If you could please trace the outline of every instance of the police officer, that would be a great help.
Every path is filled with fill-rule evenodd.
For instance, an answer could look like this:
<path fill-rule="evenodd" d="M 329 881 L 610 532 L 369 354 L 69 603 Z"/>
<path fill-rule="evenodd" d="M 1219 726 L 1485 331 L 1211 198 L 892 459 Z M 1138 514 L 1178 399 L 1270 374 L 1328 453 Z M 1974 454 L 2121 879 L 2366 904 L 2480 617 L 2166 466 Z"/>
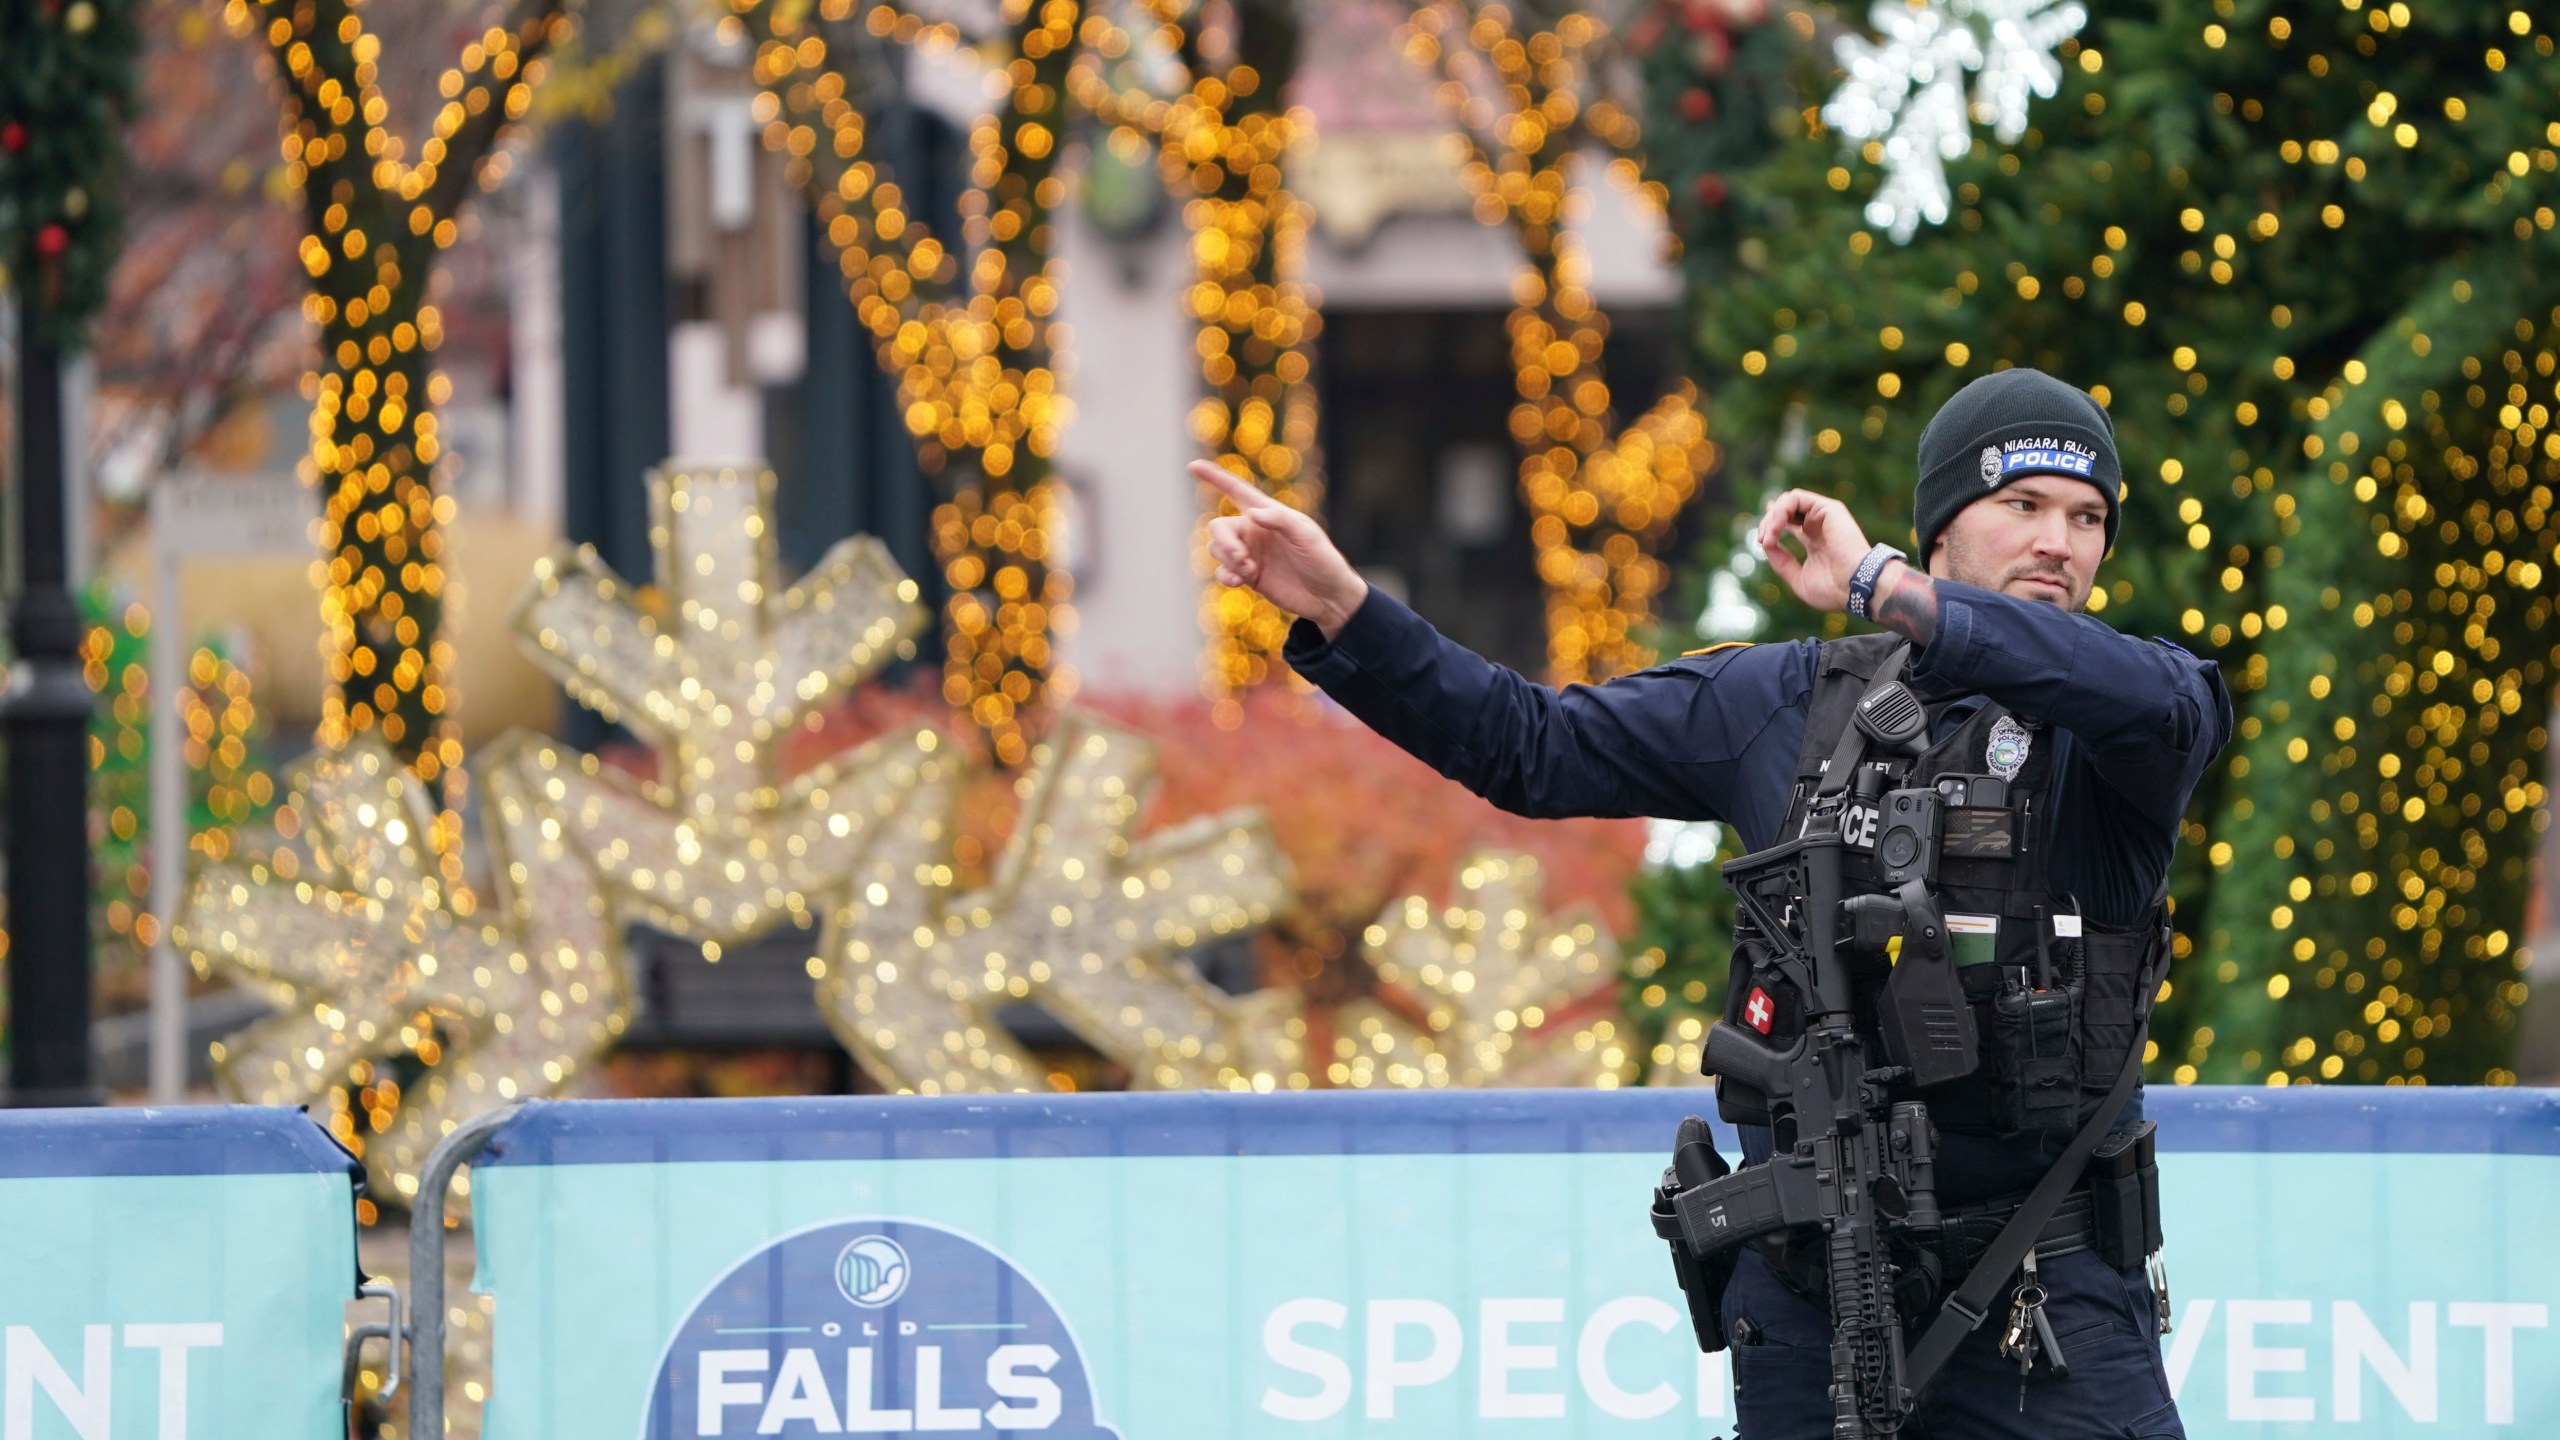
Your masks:
<path fill-rule="evenodd" d="M 2032 369 L 2009 369 L 1972 381 L 1935 415 L 1920 440 L 1914 510 L 1920 563 L 1870 539 L 1839 500 L 1799 488 L 1771 501 L 1756 532 L 1771 567 L 1806 604 L 1871 620 L 1908 643 L 1907 672 L 1942 743 L 1991 714 L 1990 767 L 2015 775 L 2038 748 L 2046 856 L 2041 884 L 2095 931 L 2153 934 L 2187 798 L 2230 733 L 2230 706 L 2216 667 L 2168 643 L 2127 637 L 2085 614 L 2084 606 L 2117 530 L 2120 470 L 2108 415 L 2086 392 Z M 1512 812 L 1538 817 L 1641 816 L 1724 822 L 1754 851 L 1770 846 L 1806 793 L 1807 756 L 1829 744 L 1807 730 L 1840 666 L 1826 661 L 1875 652 L 1877 640 L 1716 646 L 1599 686 L 1541 687 L 1454 644 L 1393 598 L 1367 585 L 1312 520 L 1203 461 L 1191 471 L 1232 498 L 1242 513 L 1212 521 L 1209 544 L 1221 583 L 1251 587 L 1296 616 L 1285 658 L 1347 710 L 1447 776 Z M 1971 1332 L 1925 1394 L 1904 1435 L 1943 1439 L 2183 1436 L 2159 1353 L 2159 1297 L 2139 1262 L 2118 1271 L 2065 1225 L 2043 1231 L 2036 1278 L 2067 1369 L 2047 1362 L 2022 1376 L 1991 1323 Z M 1814 1288 L 1746 1252 L 1725 1292 L 1742 1440 L 1814 1440 L 1831 1435 L 1829 1326 Z M 1940 1204 L 1997 1223 L 2039 1179 L 2068 1136 L 1971 1134 L 1941 1118 Z M 1744 1126 L 1746 1163 L 1768 1157 L 1769 1130 Z M 2140 1043 L 2139 1021 L 2128 1012 L 2115 1052 Z M 2140 1117 L 2138 1088 L 2117 1126 Z"/>

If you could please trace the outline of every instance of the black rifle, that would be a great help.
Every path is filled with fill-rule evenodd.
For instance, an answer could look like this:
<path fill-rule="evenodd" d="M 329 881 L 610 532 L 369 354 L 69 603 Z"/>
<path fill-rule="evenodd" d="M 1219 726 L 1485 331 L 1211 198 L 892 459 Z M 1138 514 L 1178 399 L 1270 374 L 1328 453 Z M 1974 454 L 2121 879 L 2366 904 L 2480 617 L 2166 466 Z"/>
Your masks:
<path fill-rule="evenodd" d="M 1899 656 L 1871 688 L 1827 773 L 1803 835 L 1723 867 L 1740 907 L 1735 975 L 1776 972 L 1802 1000 L 1802 1027 L 1784 1048 L 1730 1022 L 1709 1028 L 1702 1069 L 1764 1098 L 1781 1147 L 1767 1164 L 1715 1176 L 1699 1164 L 1676 1165 L 1656 1199 L 1657 1228 L 1691 1257 L 1682 1277 L 1753 1238 L 1793 1229 L 1819 1238 L 1833 1324 L 1831 1360 L 1835 1440 L 1892 1436 L 1916 1403 L 1896 1290 L 1911 1279 L 1934 1289 L 1934 1277 L 1917 1273 L 1926 1243 L 1942 1227 L 1934 1187 L 1935 1130 L 1922 1104 L 1889 1098 L 1897 1082 L 1935 1083 L 1969 1073 L 1978 1062 L 1973 1018 L 1954 973 L 1944 921 L 1921 879 L 1908 880 L 1891 896 L 1864 896 L 1844 905 L 1842 818 L 1858 806 L 1914 793 L 1882 794 L 1883 775 L 1861 766 L 1869 739 L 1909 752 L 1921 727 L 1916 700 L 1894 680 Z M 1903 947 L 1877 1007 L 1887 1056 L 1874 1056 L 1856 1027 L 1852 977 L 1842 949 L 1878 949 L 1898 933 Z"/>

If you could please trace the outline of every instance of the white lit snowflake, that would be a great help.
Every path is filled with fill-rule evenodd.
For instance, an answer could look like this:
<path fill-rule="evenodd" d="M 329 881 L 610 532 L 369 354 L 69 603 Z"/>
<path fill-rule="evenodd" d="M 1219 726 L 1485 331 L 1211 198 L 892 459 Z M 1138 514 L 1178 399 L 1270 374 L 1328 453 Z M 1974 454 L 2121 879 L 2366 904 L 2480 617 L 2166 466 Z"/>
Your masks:
<path fill-rule="evenodd" d="M 1823 110 L 1824 120 L 1855 143 L 1881 142 L 1885 180 L 1866 208 L 1867 220 L 1906 243 L 1922 221 L 1943 223 L 1950 199 L 1943 164 L 1963 156 L 1972 144 L 1971 121 L 1988 123 L 2002 144 L 2014 143 L 2024 134 L 2029 101 L 2056 93 L 2063 70 L 2053 50 L 2085 25 L 2088 11 L 2075 0 L 1877 0 L 1869 18 L 1878 40 L 1850 33 L 1835 41 L 1835 55 L 1847 76 Z M 1968 71 L 1974 75 L 1970 102 L 1965 89 Z"/>

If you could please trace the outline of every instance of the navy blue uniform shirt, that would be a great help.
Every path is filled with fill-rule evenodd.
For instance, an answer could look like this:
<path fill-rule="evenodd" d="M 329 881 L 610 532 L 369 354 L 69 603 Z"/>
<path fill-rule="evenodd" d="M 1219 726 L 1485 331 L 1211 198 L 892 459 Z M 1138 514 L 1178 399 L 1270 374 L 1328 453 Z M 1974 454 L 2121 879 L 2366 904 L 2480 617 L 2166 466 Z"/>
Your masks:
<path fill-rule="evenodd" d="M 1376 589 L 1330 642 L 1303 619 L 1293 628 L 1284 654 L 1294 668 L 1375 731 L 1501 808 L 1530 817 L 1650 817 L 1728 823 L 1753 851 L 1774 843 L 1791 797 L 1817 665 L 1815 641 L 1721 647 L 1596 686 L 1543 687 L 1450 641 L 1407 607 Z M 2162 887 L 2189 796 L 2231 731 L 2231 709 L 2216 666 L 2167 643 L 2131 638 L 2088 616 L 1939 578 L 1937 637 L 1914 656 L 1907 677 L 1932 702 L 1979 695 L 2048 726 L 2054 788 L 2049 883 L 2103 925 L 2137 925 Z M 2034 1154 L 2003 1146 L 1967 1161 L 1952 1145 L 1939 1170 L 1948 1203 L 2030 1186 L 2042 1171 Z M 1958 699 L 1938 716 L 1941 736 L 1978 708 Z"/>

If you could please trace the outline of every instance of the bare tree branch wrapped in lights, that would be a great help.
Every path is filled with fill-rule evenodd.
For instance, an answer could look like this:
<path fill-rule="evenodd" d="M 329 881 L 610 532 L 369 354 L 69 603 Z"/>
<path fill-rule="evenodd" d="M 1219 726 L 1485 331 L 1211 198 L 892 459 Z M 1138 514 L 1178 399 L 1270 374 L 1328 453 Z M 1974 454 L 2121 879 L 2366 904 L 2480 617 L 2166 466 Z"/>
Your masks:
<path fill-rule="evenodd" d="M 518 0 L 507 19 L 469 42 L 438 84 L 442 103 L 415 157 L 388 127 L 389 105 L 380 83 L 383 44 L 349 0 L 229 0 L 225 15 L 235 32 L 264 38 L 277 68 L 286 177 L 303 198 L 307 224 L 299 255 L 312 283 L 303 309 L 319 333 L 320 362 L 304 381 L 313 408 L 309 475 L 322 495 L 324 648 L 333 689 L 324 700 L 320 737 L 333 745 L 374 730 L 424 779 L 460 778 L 460 741 L 450 719 L 451 645 L 439 637 L 446 586 L 443 527 L 454 503 L 433 493 L 432 469 L 442 451 L 432 407 L 444 400 L 448 384 L 429 364 L 443 325 L 426 293 L 436 256 L 456 241 L 461 208 L 504 159 L 494 152 L 504 127 L 526 115 L 544 66 L 543 51 L 568 31 L 563 0 Z M 457 817 L 439 819 L 438 851 L 451 857 L 459 838 Z"/>
<path fill-rule="evenodd" d="M 962 43 L 958 30 L 883 6 L 824 0 L 815 10 L 761 0 L 731 0 L 734 16 L 758 41 L 754 69 L 765 142 L 790 157 L 790 173 L 814 195 L 859 318 L 893 377 L 923 464 L 944 476 L 949 498 L 933 514 L 932 537 L 948 586 L 944 697 L 989 733 L 998 758 L 1013 765 L 1029 753 L 1021 713 L 1073 684 L 1056 663 L 1050 636 L 1069 620 L 1070 576 L 1049 566 L 1055 503 L 1051 463 L 1066 410 L 1052 344 L 1058 298 L 1053 214 L 1066 195 L 1056 171 L 1063 136 L 1066 78 L 1083 16 L 1077 0 L 1006 0 L 1001 31 L 974 46 L 977 57 L 1007 81 L 1004 102 L 970 130 L 971 168 L 958 237 L 937 237 L 865 146 L 871 113 L 892 83 L 874 48 L 887 41 L 950 48 Z"/>
<path fill-rule="evenodd" d="M 1317 410 L 1307 351 L 1320 326 L 1306 290 L 1298 281 L 1310 211 L 1284 187 L 1287 155 L 1313 132 L 1309 114 L 1282 103 L 1298 50 L 1298 23 L 1286 0 L 1254 0 L 1230 8 L 1226 25 L 1195 17 L 1178 50 L 1192 77 L 1191 89 L 1162 110 L 1160 161 L 1166 182 L 1181 196 L 1197 272 L 1186 307 L 1199 326 L 1195 346 L 1207 392 L 1192 411 L 1191 432 L 1221 463 L 1294 508 L 1312 512 L 1322 494 L 1315 447 Z M 1204 591 L 1202 679 L 1223 724 L 1240 719 L 1232 694 L 1285 671 L 1273 663 L 1286 639 L 1290 618 L 1251 589 L 1211 585 Z M 1195 564 L 1204 577 L 1212 570 L 1205 551 L 1206 520 L 1233 507 L 1204 488 Z"/>
<path fill-rule="evenodd" d="M 1317 326 L 1307 295 L 1287 277 L 1307 219 L 1281 183 L 1283 157 L 1309 125 L 1280 102 L 1296 45 L 1296 18 L 1277 2 L 1237 7 L 1231 24 L 1211 24 L 1172 5 L 1150 6 L 1156 27 L 1136 36 L 1107 14 L 1025 3 L 1006 6 L 1004 34 L 969 43 L 953 25 L 839 0 L 810 17 L 755 3 L 736 12 L 758 35 L 768 143 L 794 157 L 842 254 L 854 301 L 900 391 L 925 461 L 951 478 L 951 495 L 934 522 L 938 554 L 951 587 L 945 696 L 988 729 L 1008 764 L 1023 758 L 1018 713 L 1043 698 L 1051 670 L 1048 633 L 1067 618 L 1068 578 L 1045 567 L 1051 506 L 1047 464 L 1065 413 L 1049 331 L 1056 300 L 1051 213 L 1065 194 L 1054 170 L 1069 100 L 1109 124 L 1107 143 L 1126 156 L 1154 144 L 1168 182 L 1184 195 L 1199 278 L 1188 298 L 1208 393 L 1193 414 L 1193 432 L 1239 471 L 1301 509 L 1315 504 L 1314 400 L 1304 348 Z M 1009 82 L 1003 107 L 972 130 L 973 168 L 958 256 L 920 229 L 899 188 L 865 156 L 866 108 L 886 97 L 876 47 L 886 41 L 944 50 L 965 44 Z M 1268 677 L 1287 619 L 1256 596 L 1219 587 L 1204 596 L 1204 683 L 1217 696 Z M 1168 99 L 1151 89 L 1141 53 L 1183 75 L 1187 88 Z M 905 262 L 883 248 L 903 243 Z"/>
<path fill-rule="evenodd" d="M 1547 586 L 1551 677 L 1561 683 L 1606 679 L 1652 662 L 1639 633 L 1668 574 L 1651 552 L 1714 458 L 1695 390 L 1683 381 L 1635 423 L 1615 433 L 1604 356 L 1608 327 L 1590 295 L 1588 261 L 1567 227 L 1573 157 L 1594 146 L 1615 152 L 1610 174 L 1659 208 L 1665 199 L 1628 157 L 1639 140 L 1635 118 L 1615 101 L 1595 93 L 1596 49 L 1607 33 L 1598 19 L 1573 13 L 1524 36 L 1504 5 L 1432 0 L 1400 31 L 1407 55 L 1440 75 L 1439 93 L 1470 148 L 1465 170 L 1480 220 L 1514 226 L 1526 255 L 1509 324 L 1520 399 L 1511 416 L 1512 435 L 1527 451 L 1519 473 L 1541 580 Z"/>

